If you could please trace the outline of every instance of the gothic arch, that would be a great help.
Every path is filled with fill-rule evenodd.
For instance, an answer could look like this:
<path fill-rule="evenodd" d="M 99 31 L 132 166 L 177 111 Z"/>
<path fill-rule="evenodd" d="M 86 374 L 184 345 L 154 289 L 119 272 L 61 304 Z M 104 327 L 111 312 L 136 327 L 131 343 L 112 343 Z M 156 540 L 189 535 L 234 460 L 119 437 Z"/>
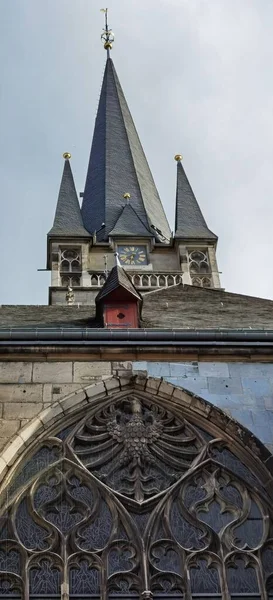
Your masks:
<path fill-rule="evenodd" d="M 179 597 L 187 600 L 213 597 L 226 600 L 251 597 L 263 600 L 271 596 L 273 576 L 273 489 L 268 452 L 252 435 L 220 411 L 201 399 L 160 380 L 139 378 L 129 381 L 113 380 L 86 389 L 82 394 L 70 396 L 60 403 L 61 416 L 56 417 L 56 406 L 48 416 L 48 425 L 3 480 L 1 495 L 0 532 L 0 598 L 19 598 L 23 600 L 43 598 L 67 599 L 134 597 Z"/>

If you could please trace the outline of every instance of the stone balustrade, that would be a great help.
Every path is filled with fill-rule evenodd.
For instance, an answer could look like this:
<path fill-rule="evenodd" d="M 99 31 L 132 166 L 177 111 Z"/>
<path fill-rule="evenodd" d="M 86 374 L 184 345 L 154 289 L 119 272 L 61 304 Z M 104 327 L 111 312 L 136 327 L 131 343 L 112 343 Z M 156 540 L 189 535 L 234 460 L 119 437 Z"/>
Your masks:
<path fill-rule="evenodd" d="M 146 289 L 146 290 L 172 286 L 182 283 L 183 274 L 180 272 L 148 272 L 146 271 L 142 273 L 127 272 L 133 283 L 137 289 Z M 100 288 L 104 285 L 106 278 L 105 272 L 102 272 L 95 271 L 90 273 L 90 286 L 96 288 Z M 201 287 L 211 287 L 212 283 L 211 278 L 208 274 L 204 275 L 200 275 L 194 274 L 194 277 L 192 274 L 192 284 Z"/>

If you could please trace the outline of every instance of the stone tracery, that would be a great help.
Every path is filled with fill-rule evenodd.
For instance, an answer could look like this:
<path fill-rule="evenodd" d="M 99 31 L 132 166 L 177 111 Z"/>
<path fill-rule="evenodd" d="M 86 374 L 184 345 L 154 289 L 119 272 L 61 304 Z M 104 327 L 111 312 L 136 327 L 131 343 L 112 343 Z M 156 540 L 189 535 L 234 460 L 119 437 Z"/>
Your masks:
<path fill-rule="evenodd" d="M 73 598 L 137 597 L 145 592 L 156 597 L 179 597 L 187 600 L 212 597 L 226 600 L 249 597 L 264 600 L 273 592 L 273 520 L 270 506 L 258 480 L 218 438 L 214 439 L 173 411 L 170 405 L 162 406 L 135 391 L 116 401 L 106 402 L 69 428 L 44 440 L 8 488 L 6 507 L 0 521 L 0 598 L 19 598 L 23 600 L 45 598 L 66 600 Z"/>

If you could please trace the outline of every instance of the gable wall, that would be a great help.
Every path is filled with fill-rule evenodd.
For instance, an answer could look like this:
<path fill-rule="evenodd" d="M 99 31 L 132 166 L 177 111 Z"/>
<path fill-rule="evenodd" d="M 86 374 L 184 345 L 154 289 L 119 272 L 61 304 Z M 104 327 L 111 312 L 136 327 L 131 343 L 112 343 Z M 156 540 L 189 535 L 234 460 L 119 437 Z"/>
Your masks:
<path fill-rule="evenodd" d="M 113 375 L 121 377 L 139 373 L 160 378 L 196 394 L 220 408 L 252 432 L 273 452 L 273 364 L 264 363 L 206 362 L 190 361 L 186 362 L 124 361 L 69 361 L 19 362 L 0 362 L 0 451 L 4 448 L 14 436 L 34 418 L 57 401 L 93 383 L 109 380 Z"/>

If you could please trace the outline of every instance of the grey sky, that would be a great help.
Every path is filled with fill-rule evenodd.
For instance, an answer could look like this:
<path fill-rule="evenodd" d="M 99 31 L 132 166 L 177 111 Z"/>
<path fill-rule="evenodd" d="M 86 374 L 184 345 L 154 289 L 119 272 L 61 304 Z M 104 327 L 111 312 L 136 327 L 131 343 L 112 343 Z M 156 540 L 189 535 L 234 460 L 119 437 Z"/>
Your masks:
<path fill-rule="evenodd" d="M 219 236 L 218 259 L 223 285 L 228 291 L 273 298 L 272 248 L 273 205 L 272 201 L 273 165 L 272 57 L 273 53 L 273 0 L 107 0 L 110 24 L 117 36 L 112 56 L 172 228 L 174 221 L 175 182 L 176 166 L 172 156 L 179 152 L 183 154 L 186 171 L 209 226 Z M 62 153 L 67 150 L 72 153 L 72 166 L 78 192 L 83 190 L 98 100 L 106 56 L 100 41 L 103 18 L 100 0 L 0 0 L 0 56 L 1 70 L 0 93 L 0 164 L 1 198 L 0 243 L 4 267 L 1 279 L 0 304 L 46 304 L 49 275 L 36 270 L 46 266 L 46 234 L 52 225 L 63 164 Z"/>

